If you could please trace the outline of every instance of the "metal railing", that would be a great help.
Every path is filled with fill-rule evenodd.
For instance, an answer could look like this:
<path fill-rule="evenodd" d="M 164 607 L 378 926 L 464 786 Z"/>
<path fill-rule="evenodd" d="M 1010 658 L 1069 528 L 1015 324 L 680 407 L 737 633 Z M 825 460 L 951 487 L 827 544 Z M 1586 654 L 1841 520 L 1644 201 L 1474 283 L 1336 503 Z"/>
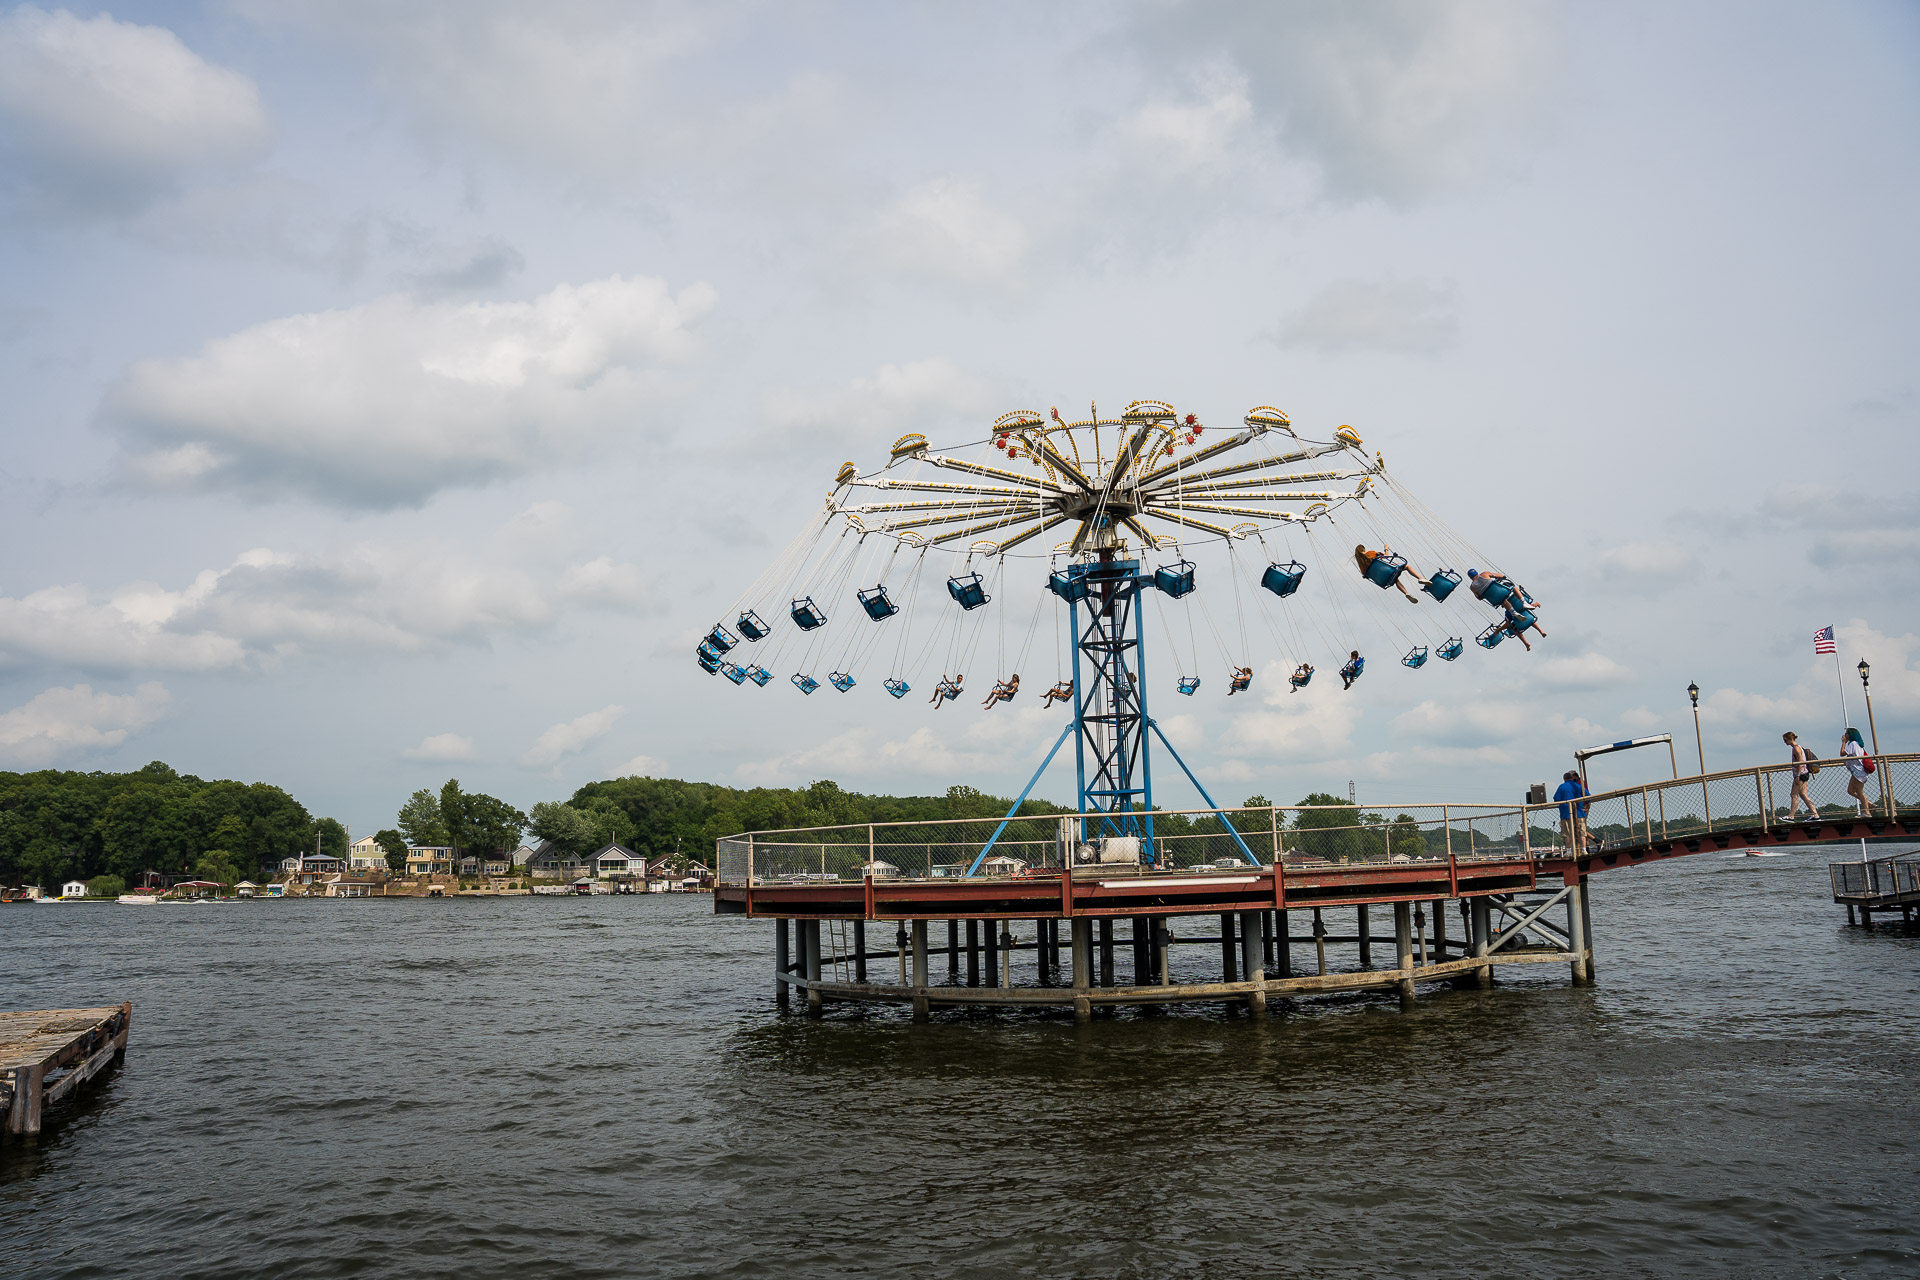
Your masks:
<path fill-rule="evenodd" d="M 1558 858 L 1568 856 L 1577 833 L 1561 820 L 1558 802 L 1535 805 L 1442 804 L 1294 806 L 1154 811 L 1147 855 L 1155 869 L 1202 871 L 1247 867 L 1249 853 L 1262 865 L 1302 866 Z M 839 880 L 961 877 L 990 840 L 993 854 L 979 870 L 984 878 L 1066 866 L 1087 838 L 1101 836 L 1100 816 L 1069 813 L 842 825 L 742 833 L 716 841 L 716 882 L 721 885 L 795 883 Z M 1794 766 L 1780 763 L 1660 782 L 1596 794 L 1584 800 L 1586 851 L 1599 851 L 1731 830 L 1766 829 L 1786 823 Z M 1883 818 L 1920 811 L 1920 754 L 1876 756 L 1877 773 L 1867 779 L 1870 812 Z M 1826 821 L 1860 815 L 1860 805 L 1845 791 L 1851 773 L 1839 762 L 1825 759 L 1809 782 L 1809 798 Z"/>
<path fill-rule="evenodd" d="M 1890 898 L 1911 894 L 1920 894 L 1920 861 L 1910 855 L 1897 858 L 1886 858 L 1868 861 L 1829 864 L 1830 880 L 1834 896 Z"/>

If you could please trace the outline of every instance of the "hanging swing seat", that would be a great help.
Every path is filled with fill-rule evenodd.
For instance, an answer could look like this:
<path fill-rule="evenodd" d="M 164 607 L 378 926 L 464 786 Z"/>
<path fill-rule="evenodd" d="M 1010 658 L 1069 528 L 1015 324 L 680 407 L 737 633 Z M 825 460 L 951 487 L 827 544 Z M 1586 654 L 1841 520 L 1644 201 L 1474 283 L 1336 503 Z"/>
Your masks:
<path fill-rule="evenodd" d="M 1303 688 L 1310 684 L 1315 669 L 1310 666 L 1304 666 L 1290 675 L 1289 680 L 1290 685 L 1295 689 Z"/>
<path fill-rule="evenodd" d="M 746 677 L 746 670 L 732 663 L 723 663 L 719 671 L 737 686 L 742 685 Z"/>
<path fill-rule="evenodd" d="M 745 672 L 747 678 L 751 680 L 758 686 L 763 687 L 769 683 L 771 676 L 763 667 L 756 664 L 748 667 Z"/>
<path fill-rule="evenodd" d="M 1516 608 L 1505 620 L 1505 624 L 1509 629 L 1516 636 L 1535 624 L 1536 618 L 1533 612 L 1525 608 Z"/>
<path fill-rule="evenodd" d="M 1476 642 L 1483 648 L 1491 649 L 1499 645 L 1508 634 L 1506 621 L 1502 620 L 1491 625 L 1476 638 Z"/>
<path fill-rule="evenodd" d="M 1085 600 L 1089 594 L 1089 587 L 1084 575 L 1075 573 L 1070 570 L 1058 570 L 1050 574 L 1048 583 L 1049 589 L 1061 599 L 1070 603 Z"/>
<path fill-rule="evenodd" d="M 739 643 L 739 639 L 722 625 L 716 624 L 706 638 L 706 642 L 717 652 L 723 654 L 727 653 Z"/>
<path fill-rule="evenodd" d="M 911 687 L 908 682 L 897 678 L 888 678 L 883 682 L 883 686 L 890 695 L 897 699 L 901 698 L 910 691 Z"/>
<path fill-rule="evenodd" d="M 1044 696 L 1043 705 L 1050 705 L 1055 701 L 1064 701 L 1073 697 L 1073 682 L 1069 680 L 1060 680 Z"/>
<path fill-rule="evenodd" d="M 1177 691 L 1182 695 L 1192 696 L 1201 685 L 1201 678 L 1197 676 L 1179 678 L 1177 685 Z"/>
<path fill-rule="evenodd" d="M 1395 554 L 1378 554 L 1370 561 L 1364 576 L 1383 589 L 1391 588 L 1395 585 L 1398 577 L 1408 567 L 1405 558 Z"/>
<path fill-rule="evenodd" d="M 1435 651 L 1438 657 L 1449 662 L 1456 660 L 1461 654 L 1463 650 L 1463 637 L 1454 637 L 1449 639 Z"/>
<path fill-rule="evenodd" d="M 844 672 L 832 672 L 829 677 L 829 683 L 838 690 L 844 693 L 854 687 L 857 682 L 851 674 Z"/>
<path fill-rule="evenodd" d="M 1245 691 L 1250 687 L 1251 674 L 1235 669 L 1229 680 L 1229 694 Z"/>
<path fill-rule="evenodd" d="M 1173 598 L 1181 598 L 1193 591 L 1195 586 L 1195 565 L 1190 561 L 1184 559 L 1174 564 L 1158 568 L 1154 575 L 1154 584 L 1159 590 Z"/>
<path fill-rule="evenodd" d="M 1339 673 L 1344 680 L 1350 682 L 1358 679 L 1364 670 L 1365 658 L 1351 659 L 1342 666 Z"/>
<path fill-rule="evenodd" d="M 1423 646 L 1415 646 L 1402 658 L 1402 663 L 1409 668 L 1417 669 L 1424 665 L 1428 659 L 1428 649 Z"/>
<path fill-rule="evenodd" d="M 758 641 L 770 634 L 770 628 L 753 610 L 740 613 L 736 624 L 741 634 L 749 641 Z"/>
<path fill-rule="evenodd" d="M 1461 575 L 1450 569 L 1440 569 L 1433 573 L 1429 582 L 1420 589 L 1432 596 L 1437 601 L 1444 601 L 1461 582 Z"/>
<path fill-rule="evenodd" d="M 1481 598 L 1490 606 L 1498 608 L 1514 595 L 1514 585 L 1505 578 L 1495 577 L 1489 584 Z"/>
<path fill-rule="evenodd" d="M 898 606 L 891 602 L 883 585 L 878 585 L 874 588 L 858 590 L 857 595 L 859 601 L 873 621 L 883 621 L 898 612 Z"/>
<path fill-rule="evenodd" d="M 697 657 L 700 667 L 710 674 L 717 672 L 724 663 L 724 659 L 709 652 L 703 644 L 697 651 Z"/>
<path fill-rule="evenodd" d="M 796 625 L 806 632 L 824 626 L 828 617 L 809 596 L 793 600 L 791 606 L 791 616 Z"/>
<path fill-rule="evenodd" d="M 1292 595 L 1300 587 L 1305 571 L 1305 566 L 1295 560 L 1285 563 L 1271 563 L 1261 577 L 1261 585 L 1282 598 Z"/>
<path fill-rule="evenodd" d="M 951 596 L 963 609 L 969 611 L 987 604 L 990 598 L 985 591 L 981 575 L 976 572 L 950 577 L 947 581 L 947 588 Z"/>
<path fill-rule="evenodd" d="M 809 695 L 819 687 L 819 682 L 809 675 L 797 673 L 791 677 L 791 683 L 803 693 Z"/>

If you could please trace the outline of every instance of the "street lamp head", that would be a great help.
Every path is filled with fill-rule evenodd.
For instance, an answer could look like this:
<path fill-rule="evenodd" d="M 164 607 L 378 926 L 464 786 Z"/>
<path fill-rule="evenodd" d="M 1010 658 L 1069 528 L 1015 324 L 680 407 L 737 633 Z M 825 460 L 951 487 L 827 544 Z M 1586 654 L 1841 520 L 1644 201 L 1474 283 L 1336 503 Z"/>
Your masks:
<path fill-rule="evenodd" d="M 1700 690 L 1697 684 L 1690 682 L 1687 691 L 1693 706 L 1697 708 Z"/>
<path fill-rule="evenodd" d="M 1858 665 L 1858 670 L 1864 687 L 1868 682 L 1870 671 L 1869 663 L 1863 658 Z"/>

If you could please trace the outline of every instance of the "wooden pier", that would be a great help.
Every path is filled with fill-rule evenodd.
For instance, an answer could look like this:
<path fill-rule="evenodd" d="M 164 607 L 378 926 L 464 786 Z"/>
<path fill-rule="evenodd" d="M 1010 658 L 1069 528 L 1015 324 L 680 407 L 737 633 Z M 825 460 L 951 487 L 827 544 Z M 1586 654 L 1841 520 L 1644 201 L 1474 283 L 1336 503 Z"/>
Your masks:
<path fill-rule="evenodd" d="M 131 1003 L 108 1007 L 0 1013 L 0 1106 L 4 1106 L 8 1133 L 25 1137 L 39 1134 L 45 1110 L 73 1096 L 87 1082 L 125 1054 L 131 1017 Z"/>
<path fill-rule="evenodd" d="M 1849 924 L 1865 925 L 1872 925 L 1874 912 L 1898 916 L 1902 923 L 1912 923 L 1915 909 L 1920 907 L 1920 857 L 1905 855 L 1872 860 L 1828 864 L 1834 902 L 1847 907 Z"/>
<path fill-rule="evenodd" d="M 1397 992 L 1405 1006 L 1424 982 L 1492 986 L 1496 966 L 1564 963 L 1575 986 L 1594 980 L 1591 886 L 1597 874 L 1701 854 L 1771 851 L 1817 843 L 1920 841 L 1920 754 L 1882 755 L 1878 798 L 1839 801 L 1839 779 L 1819 779 L 1814 816 L 1798 818 L 1779 801 L 1792 793 L 1791 766 L 1769 765 L 1633 787 L 1587 798 L 1579 822 L 1562 817 L 1556 802 L 1495 805 L 1291 806 L 1153 812 L 1152 857 L 1132 858 L 1144 842 L 1125 840 L 1126 862 L 1111 861 L 1086 833 L 1100 814 L 1010 815 L 1005 819 L 879 823 L 744 833 L 717 841 L 716 913 L 772 920 L 774 995 L 784 1004 L 797 989 L 814 1015 L 830 1001 L 910 1005 L 917 1021 L 939 1006 L 1055 1007 L 1084 1022 L 1101 1008 L 1218 1002 L 1265 1014 L 1269 1000 L 1372 989 Z M 1867 922 L 1875 911 L 1910 919 L 1920 902 L 1920 861 L 1834 864 L 1834 897 Z M 1170 963 L 1177 947 L 1217 951 L 1217 968 Z M 1355 945 L 1358 970 L 1329 968 L 1329 945 Z"/>

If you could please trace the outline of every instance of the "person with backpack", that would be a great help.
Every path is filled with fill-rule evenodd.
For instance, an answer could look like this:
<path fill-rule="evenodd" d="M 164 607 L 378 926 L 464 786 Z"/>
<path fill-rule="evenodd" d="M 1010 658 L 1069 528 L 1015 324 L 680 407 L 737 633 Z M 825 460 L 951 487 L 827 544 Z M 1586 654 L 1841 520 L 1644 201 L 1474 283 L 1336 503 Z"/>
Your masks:
<path fill-rule="evenodd" d="M 1563 838 L 1570 852 L 1577 853 L 1585 851 L 1588 839 L 1586 821 L 1590 807 L 1585 798 L 1591 794 L 1581 780 L 1578 771 L 1570 770 L 1563 775 L 1563 781 L 1554 794 L 1553 800 L 1559 803 L 1559 813 Z"/>
<path fill-rule="evenodd" d="M 1788 822 L 1793 822 L 1801 804 L 1805 805 L 1810 819 L 1817 820 L 1819 816 L 1817 808 L 1810 798 L 1808 784 L 1813 771 L 1817 766 L 1811 762 L 1816 758 L 1797 742 L 1797 734 L 1791 731 L 1783 733 L 1783 742 L 1790 747 L 1790 760 L 1793 769 Z"/>
<path fill-rule="evenodd" d="M 1842 758 L 1850 776 L 1846 791 L 1858 804 L 1861 817 L 1871 816 L 1871 805 L 1866 794 L 1866 779 L 1876 766 L 1866 751 L 1864 741 L 1858 729 L 1850 726 L 1844 731 L 1841 752 Z"/>

